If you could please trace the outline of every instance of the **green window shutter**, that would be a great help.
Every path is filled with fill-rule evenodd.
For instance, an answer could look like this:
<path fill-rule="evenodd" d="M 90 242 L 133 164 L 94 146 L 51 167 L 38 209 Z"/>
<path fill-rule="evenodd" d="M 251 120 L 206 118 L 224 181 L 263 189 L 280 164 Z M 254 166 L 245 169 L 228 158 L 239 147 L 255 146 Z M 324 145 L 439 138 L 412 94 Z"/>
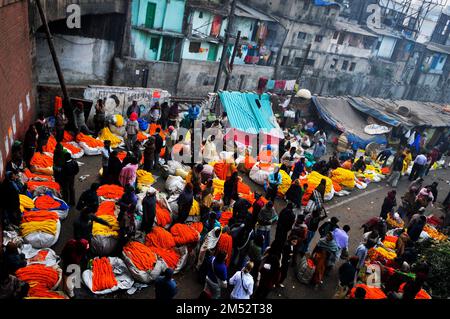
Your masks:
<path fill-rule="evenodd" d="M 156 4 L 151 2 L 150 1 L 147 5 L 146 17 L 145 22 L 145 27 L 151 29 L 154 27 L 155 17 L 156 8 Z"/>
<path fill-rule="evenodd" d="M 218 45 L 216 44 L 210 44 L 209 49 L 208 56 L 207 60 L 210 61 L 216 61 L 217 57 L 218 49 Z"/>
<path fill-rule="evenodd" d="M 157 52 L 159 47 L 159 38 L 155 37 L 152 37 L 150 41 L 150 50 Z"/>

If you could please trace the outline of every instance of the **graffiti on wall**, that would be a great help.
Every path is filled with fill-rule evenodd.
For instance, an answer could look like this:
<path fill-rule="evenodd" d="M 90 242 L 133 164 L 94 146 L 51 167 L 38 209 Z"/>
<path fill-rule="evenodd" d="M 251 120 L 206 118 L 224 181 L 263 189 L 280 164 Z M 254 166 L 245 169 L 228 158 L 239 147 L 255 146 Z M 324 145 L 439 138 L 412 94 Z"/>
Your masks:
<path fill-rule="evenodd" d="M 141 109 L 141 115 L 145 116 L 155 104 L 157 102 L 162 103 L 168 100 L 170 96 L 169 92 L 164 90 L 149 88 L 111 87 L 113 86 L 90 86 L 84 90 L 84 99 L 91 100 L 95 103 L 99 99 L 103 99 L 105 106 L 105 110 L 106 116 L 110 116 L 114 114 L 120 114 L 125 115 L 128 107 L 134 101 L 136 100 Z M 93 107 L 88 118 L 88 123 L 93 120 L 95 112 L 95 107 Z"/>

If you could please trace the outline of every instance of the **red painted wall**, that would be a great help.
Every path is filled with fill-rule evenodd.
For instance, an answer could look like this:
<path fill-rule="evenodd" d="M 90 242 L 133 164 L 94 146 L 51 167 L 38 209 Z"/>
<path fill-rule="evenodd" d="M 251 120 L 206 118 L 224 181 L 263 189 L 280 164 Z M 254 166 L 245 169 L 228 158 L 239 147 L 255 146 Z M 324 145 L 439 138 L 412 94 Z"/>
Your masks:
<path fill-rule="evenodd" d="M 0 155 L 0 170 L 1 168 L 0 179 L 4 178 L 4 168 L 11 155 L 11 147 L 14 140 L 18 138 L 22 140 L 29 125 L 34 120 L 35 100 L 33 93 L 31 47 L 29 32 L 28 15 L 28 1 L 22 0 L 5 5 L 5 2 L 0 2 Z"/>

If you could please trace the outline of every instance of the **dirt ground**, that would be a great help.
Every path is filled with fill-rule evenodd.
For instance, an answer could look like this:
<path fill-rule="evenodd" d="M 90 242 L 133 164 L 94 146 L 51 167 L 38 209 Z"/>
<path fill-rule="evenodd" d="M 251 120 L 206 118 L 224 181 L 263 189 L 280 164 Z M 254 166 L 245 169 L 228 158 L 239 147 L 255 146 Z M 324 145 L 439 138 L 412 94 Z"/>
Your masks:
<path fill-rule="evenodd" d="M 349 247 L 350 254 L 354 253 L 362 237 L 361 225 L 371 217 L 379 215 L 383 199 L 390 188 L 383 182 L 370 184 L 365 190 L 353 190 L 350 196 L 336 197 L 331 201 L 326 203 L 329 217 L 335 216 L 339 218 L 341 227 L 347 223 L 351 228 L 349 234 L 350 238 Z M 293 267 L 289 272 L 288 276 L 284 283 L 286 288 L 277 288 L 270 294 L 269 298 L 299 299 L 327 299 L 333 297 L 338 280 L 337 269 L 342 262 L 338 262 L 336 266 L 326 278 L 323 286 L 317 289 L 299 283 L 294 274 Z M 183 299 L 196 299 L 204 287 L 198 283 L 196 271 L 192 270 L 183 271 L 175 276 L 179 291 L 176 298 Z M 98 171 L 101 166 L 101 156 L 86 157 L 86 156 L 78 160 L 85 164 L 80 167 L 80 176 L 89 175 L 85 181 L 76 181 L 76 197 L 80 196 L 81 192 L 89 188 L 90 184 L 98 179 Z M 100 298 L 143 299 L 154 298 L 154 288 L 150 286 L 136 292 L 133 296 L 123 292 L 105 296 L 95 296 L 85 286 L 76 292 L 77 298 L 86 298 L 93 299 Z M 425 178 L 425 183 L 430 185 L 433 180 L 439 182 L 439 191 L 438 202 L 442 202 L 449 192 L 450 169 L 445 170 L 433 171 Z M 71 208 L 69 215 L 62 223 L 62 230 L 58 243 L 53 247 L 58 255 L 67 241 L 73 237 L 73 223 L 79 214 L 75 208 Z M 401 201 L 400 196 L 404 194 L 409 184 L 407 177 L 402 177 L 397 189 L 397 202 Z M 245 182 L 249 184 L 255 191 L 263 192 L 262 188 L 251 181 L 247 176 L 243 176 Z M 154 186 L 159 190 L 164 191 L 164 180 L 160 177 Z M 278 212 L 286 205 L 285 201 L 277 199 L 275 206 Z M 441 214 L 440 205 L 436 204 L 434 209 L 430 209 L 428 213 Z M 319 239 L 317 233 L 310 246 L 311 250 Z M 155 170 L 154 175 L 158 176 L 159 172 Z M 271 229 L 274 233 L 275 227 Z"/>

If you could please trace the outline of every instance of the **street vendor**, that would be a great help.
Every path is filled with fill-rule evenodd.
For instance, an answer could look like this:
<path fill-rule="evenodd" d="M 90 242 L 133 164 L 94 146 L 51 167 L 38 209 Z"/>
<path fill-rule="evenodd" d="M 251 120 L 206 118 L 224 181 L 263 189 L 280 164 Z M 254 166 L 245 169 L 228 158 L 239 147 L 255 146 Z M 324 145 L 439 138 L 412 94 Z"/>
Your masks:
<path fill-rule="evenodd" d="M 275 167 L 274 172 L 269 175 L 268 185 L 267 192 L 266 196 L 268 200 L 275 201 L 278 192 L 278 188 L 282 183 L 282 176 L 280 172 L 279 171 L 279 167 Z"/>
<path fill-rule="evenodd" d="M 290 170 L 297 160 L 299 160 L 301 156 L 297 153 L 297 148 L 295 147 L 291 147 L 290 150 L 284 153 L 281 159 L 282 160 L 282 164 L 286 165 L 289 170 Z"/>
<path fill-rule="evenodd" d="M 302 138 L 301 136 L 300 143 L 302 147 L 307 149 L 311 147 L 311 142 L 308 136 L 308 135 L 305 134 L 305 136 L 304 134 Z"/>
<path fill-rule="evenodd" d="M 320 139 L 314 146 L 313 154 L 314 158 L 314 159 L 317 163 L 321 158 L 321 157 L 325 155 L 327 151 L 327 148 L 325 144 L 325 140 L 324 139 Z"/>
<path fill-rule="evenodd" d="M 364 161 L 364 157 L 362 156 L 360 156 L 358 160 L 354 163 L 353 167 L 353 171 L 359 172 L 358 171 L 364 172 L 366 168 L 366 165 Z"/>
<path fill-rule="evenodd" d="M 151 123 L 156 123 L 160 120 L 161 116 L 161 108 L 159 104 L 159 102 L 156 102 L 154 106 L 151 109 L 149 113 L 149 119 Z"/>

